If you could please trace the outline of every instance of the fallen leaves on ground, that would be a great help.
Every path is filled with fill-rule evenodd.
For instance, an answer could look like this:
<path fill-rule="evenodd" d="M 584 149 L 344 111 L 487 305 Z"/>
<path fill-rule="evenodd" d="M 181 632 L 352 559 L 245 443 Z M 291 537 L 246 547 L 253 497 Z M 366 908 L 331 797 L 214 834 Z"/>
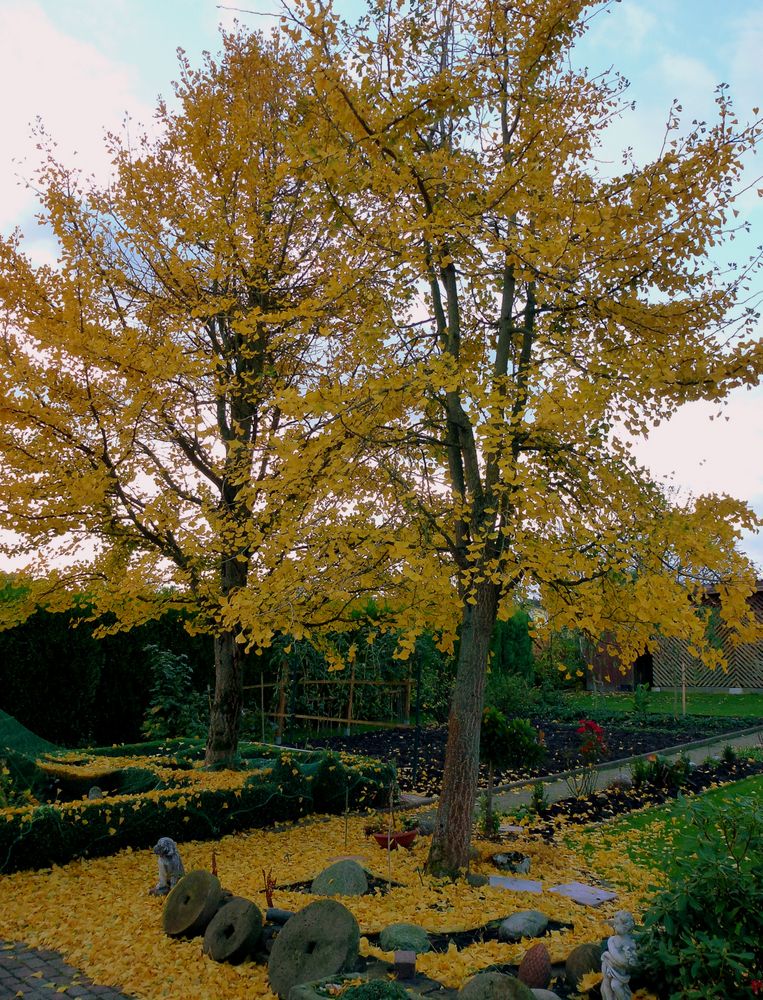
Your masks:
<path fill-rule="evenodd" d="M 272 870 L 279 884 L 306 882 L 339 856 L 357 855 L 376 876 L 403 884 L 385 893 L 340 900 L 357 916 L 363 935 L 375 933 L 391 922 L 411 921 L 435 933 L 470 929 L 522 909 L 540 909 L 556 920 L 574 924 L 571 931 L 556 931 L 542 939 L 554 961 L 561 961 L 578 943 L 601 939 L 612 932 L 605 919 L 624 907 L 638 915 L 647 885 L 655 876 L 608 849 L 588 857 L 558 843 L 551 845 L 530 837 L 513 843 L 532 858 L 532 877 L 543 882 L 545 890 L 560 882 L 606 877 L 618 883 L 619 899 L 598 909 L 580 906 L 563 897 L 514 892 L 487 886 L 478 888 L 431 878 L 423 874 L 430 838 L 419 838 L 411 850 L 383 851 L 363 836 L 367 818 L 355 816 L 348 818 L 346 841 L 344 817 L 319 817 L 275 830 L 254 830 L 226 837 L 217 842 L 189 842 L 178 845 L 187 871 L 211 867 L 213 848 L 222 885 L 266 909 L 262 871 Z M 196 1000 L 200 997 L 270 998 L 266 967 L 249 961 L 239 966 L 220 965 L 201 955 L 201 938 L 185 941 L 167 939 L 161 928 L 162 900 L 147 894 L 157 875 L 156 857 L 149 851 L 125 851 L 111 857 L 80 861 L 44 871 L 19 873 L 1 878 L 4 903 L 0 911 L 0 937 L 54 949 L 100 984 L 116 986 L 147 1000 Z M 534 941 L 526 940 L 519 944 L 477 943 L 459 951 L 419 956 L 418 969 L 454 988 L 490 963 L 518 963 Z M 274 905 L 287 909 L 299 910 L 312 899 L 307 894 L 275 889 Z M 475 842 L 483 858 L 495 851 L 495 844 Z M 473 872 L 495 873 L 487 861 L 476 861 Z M 383 955 L 365 942 L 366 953 Z"/>

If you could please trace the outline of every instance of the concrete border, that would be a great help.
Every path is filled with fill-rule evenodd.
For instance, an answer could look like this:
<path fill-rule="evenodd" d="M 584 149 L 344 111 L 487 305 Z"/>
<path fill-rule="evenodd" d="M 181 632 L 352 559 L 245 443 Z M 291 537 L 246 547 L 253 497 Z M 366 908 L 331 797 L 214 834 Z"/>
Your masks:
<path fill-rule="evenodd" d="M 688 751 L 718 744 L 725 746 L 731 740 L 763 733 L 763 724 L 741 730 L 732 731 L 689 743 L 679 744 L 656 751 L 653 751 L 599 763 L 595 769 L 599 772 L 618 769 L 635 761 L 646 759 L 655 754 L 663 756 L 675 756 Z M 563 780 L 571 776 L 586 773 L 589 769 L 586 765 L 559 772 L 515 781 L 503 784 L 494 788 L 494 794 L 531 786 L 537 783 L 550 783 Z"/>

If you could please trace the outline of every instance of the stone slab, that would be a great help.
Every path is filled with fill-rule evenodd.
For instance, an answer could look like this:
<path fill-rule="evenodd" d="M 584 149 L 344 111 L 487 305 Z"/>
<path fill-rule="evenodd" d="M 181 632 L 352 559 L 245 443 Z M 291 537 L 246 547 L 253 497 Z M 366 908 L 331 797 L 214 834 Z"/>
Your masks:
<path fill-rule="evenodd" d="M 432 796 L 428 796 L 410 792 L 404 792 L 400 794 L 399 801 L 401 807 L 406 808 L 413 808 L 421 806 L 433 804 L 437 801 L 437 797 Z"/>
<path fill-rule="evenodd" d="M 499 827 L 499 834 L 504 834 L 514 836 L 521 836 L 527 832 L 526 828 L 520 825 L 509 824 L 507 823 L 502 823 Z"/>
<path fill-rule="evenodd" d="M 540 881 L 502 876 L 489 876 L 489 885 L 493 887 L 497 887 L 519 892 L 528 892 L 538 894 L 543 893 L 543 887 Z"/>
<path fill-rule="evenodd" d="M 580 904 L 595 907 L 617 898 L 617 893 L 601 888 L 578 882 L 572 882 L 550 888 L 548 891 L 567 897 Z"/>

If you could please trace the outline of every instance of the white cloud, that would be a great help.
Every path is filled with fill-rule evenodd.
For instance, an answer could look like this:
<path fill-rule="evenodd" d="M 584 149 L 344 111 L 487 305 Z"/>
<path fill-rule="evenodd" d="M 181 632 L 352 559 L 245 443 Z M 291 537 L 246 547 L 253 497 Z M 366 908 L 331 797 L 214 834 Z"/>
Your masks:
<path fill-rule="evenodd" d="M 717 404 L 697 402 L 684 405 L 673 418 L 653 430 L 648 439 L 635 444 L 637 456 L 659 477 L 669 477 L 683 494 L 723 493 L 746 501 L 763 517 L 763 466 L 760 461 L 763 450 L 763 387 L 750 391 L 736 390 L 729 396 L 728 403 L 720 412 Z M 763 536 L 746 537 L 743 547 L 753 560 L 763 567 Z"/>
<path fill-rule="evenodd" d="M 668 92 L 673 91 L 681 102 L 695 94 L 706 106 L 719 82 L 713 71 L 700 59 L 673 51 L 667 51 L 662 54 L 658 66 L 663 86 Z"/>
<path fill-rule="evenodd" d="M 738 110 L 743 119 L 750 115 L 753 106 L 763 107 L 763 88 L 761 84 L 761 53 L 763 53 L 763 8 L 749 9 L 745 16 L 731 21 L 732 31 L 730 44 L 727 51 L 726 63 L 729 68 L 729 84 Z"/>
<path fill-rule="evenodd" d="M 592 22 L 590 41 L 595 48 L 622 56 L 623 52 L 634 54 L 641 53 L 648 42 L 650 44 L 655 32 L 659 30 L 657 18 L 654 13 L 639 3 L 629 3 L 602 13 Z"/>
<path fill-rule="evenodd" d="M 118 129 L 126 111 L 145 123 L 150 120 L 151 111 L 135 97 L 137 75 L 135 69 L 111 61 L 91 44 L 66 34 L 56 28 L 37 3 L 16 0 L 0 6 L 0 92 L 4 95 L 2 117 L 3 155 L 0 161 L 0 231 L 5 232 L 35 210 L 35 197 L 23 183 L 32 178 L 41 155 L 30 140 L 32 125 L 38 117 L 57 144 L 57 154 L 67 163 L 76 163 L 87 172 L 105 177 L 110 165 L 103 144 L 103 128 Z"/>

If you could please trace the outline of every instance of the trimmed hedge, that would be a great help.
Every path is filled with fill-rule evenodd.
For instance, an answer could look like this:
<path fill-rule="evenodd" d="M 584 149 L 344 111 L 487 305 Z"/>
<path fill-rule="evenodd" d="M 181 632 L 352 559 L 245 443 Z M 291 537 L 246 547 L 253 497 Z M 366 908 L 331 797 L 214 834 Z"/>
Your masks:
<path fill-rule="evenodd" d="M 350 764 L 333 754 L 317 752 L 297 761 L 287 750 L 269 764 L 269 773 L 255 772 L 238 788 L 215 790 L 176 788 L 139 795 L 80 801 L 59 806 L 48 804 L 0 811 L 0 871 L 5 873 L 30 868 L 44 868 L 77 858 L 109 855 L 125 848 L 143 849 L 153 846 L 160 837 L 167 836 L 179 841 L 212 839 L 244 829 L 291 821 L 313 812 L 341 812 L 345 807 L 360 808 L 385 803 L 394 774 L 393 765 L 359 759 Z M 332 782 L 337 781 L 338 795 L 332 791 Z"/>

